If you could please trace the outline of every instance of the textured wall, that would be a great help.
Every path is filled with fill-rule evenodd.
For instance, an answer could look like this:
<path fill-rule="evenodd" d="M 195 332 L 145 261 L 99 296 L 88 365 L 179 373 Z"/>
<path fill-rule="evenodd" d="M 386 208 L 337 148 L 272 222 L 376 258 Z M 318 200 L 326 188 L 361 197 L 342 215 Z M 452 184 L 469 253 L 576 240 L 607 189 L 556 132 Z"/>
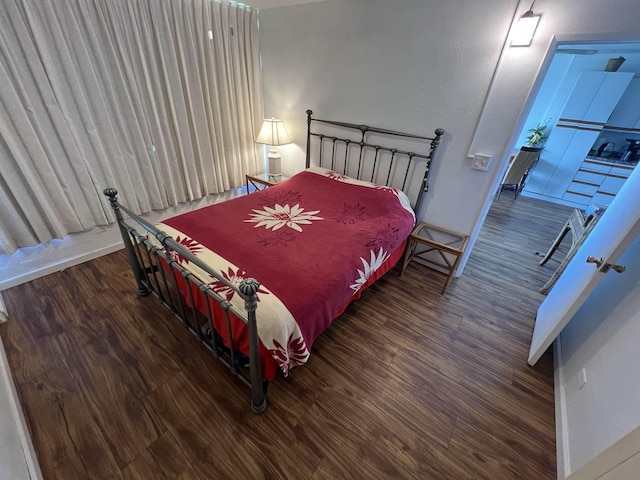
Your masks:
<path fill-rule="evenodd" d="M 534 10 L 542 16 L 532 47 L 507 49 L 501 54 L 515 11 L 519 17 L 531 4 L 514 0 L 457 0 L 453 1 L 399 0 L 341 0 L 265 10 L 261 11 L 261 45 L 264 73 L 265 115 L 283 117 L 297 145 L 280 148 L 285 158 L 284 168 L 293 173 L 303 167 L 304 133 L 304 111 L 310 107 L 323 118 L 334 118 L 416 132 L 432 132 L 435 127 L 443 127 L 447 132 L 432 179 L 432 186 L 423 215 L 434 223 L 460 231 L 477 233 L 488 208 L 501 171 L 525 119 L 521 114 L 554 35 L 580 35 L 586 41 L 603 37 L 640 40 L 635 17 L 628 14 L 637 7 L 635 0 L 591 0 L 537 1 Z M 494 157 L 488 173 L 471 170 L 468 153 L 485 153 Z"/>
<path fill-rule="evenodd" d="M 448 131 L 435 168 L 424 214 L 431 222 L 459 231 L 476 234 L 489 207 L 505 163 L 521 129 L 531 104 L 530 93 L 538 91 L 541 81 L 535 82 L 540 69 L 545 70 L 551 57 L 547 53 L 554 38 L 584 42 L 601 40 L 640 41 L 636 15 L 637 0 L 590 0 L 536 1 L 535 12 L 543 15 L 531 48 L 503 48 L 515 12 L 522 14 L 531 3 L 514 0 L 431 0 L 341 0 L 261 11 L 261 35 L 264 75 L 265 115 L 283 117 L 297 145 L 281 148 L 288 172 L 302 169 L 305 143 L 304 111 L 311 107 L 320 117 L 372 124 L 415 132 L 430 132 L 438 126 Z M 627 404 L 612 403 L 615 397 L 614 379 L 637 378 L 638 357 L 616 356 L 617 349 L 639 343 L 640 333 L 633 324 L 637 319 L 628 308 L 638 308 L 637 302 L 629 306 L 637 292 L 625 297 L 625 308 L 616 309 L 617 322 L 628 319 L 625 333 L 602 343 L 598 352 L 577 336 L 580 326 L 563 334 L 563 345 L 581 357 L 583 366 L 595 361 L 589 386 L 600 394 L 577 397 L 567 389 L 569 458 L 573 467 L 583 464 L 615 437 L 609 431 L 604 439 L 597 431 L 615 407 L 615 425 L 626 420 L 637 423 Z M 467 153 L 484 153 L 495 157 L 487 173 L 472 170 Z M 598 315 L 587 312 L 586 317 L 597 323 L 608 318 L 609 312 Z M 560 366 L 571 377 L 568 367 Z"/>
<path fill-rule="evenodd" d="M 638 237 L 617 262 L 628 267 L 623 274 L 608 273 L 561 334 L 563 387 L 567 413 L 566 418 L 569 436 L 569 452 L 572 472 L 577 470 L 591 459 L 640 425 L 640 376 L 638 372 L 640 361 L 640 237 Z M 587 374 L 587 383 L 580 389 L 578 383 L 578 374 L 584 368 Z"/>
<path fill-rule="evenodd" d="M 260 21 L 264 76 L 265 115 L 283 117 L 297 145 L 281 149 L 289 171 L 296 171 L 304 166 L 305 131 L 304 112 L 309 107 L 321 118 L 340 119 L 429 135 L 439 126 L 447 131 L 432 178 L 428 214 L 434 222 L 468 232 L 479 214 L 479 201 L 486 196 L 490 175 L 470 170 L 467 151 L 516 6 L 516 0 L 494 0 L 489 3 L 467 0 L 441 2 L 411 1 L 352 0 L 339 2 L 327 2 L 261 11 Z M 449 211 L 439 211 L 442 206 L 455 204 L 458 218 L 452 219 Z M 461 209 L 460 199 L 467 197 Z"/>

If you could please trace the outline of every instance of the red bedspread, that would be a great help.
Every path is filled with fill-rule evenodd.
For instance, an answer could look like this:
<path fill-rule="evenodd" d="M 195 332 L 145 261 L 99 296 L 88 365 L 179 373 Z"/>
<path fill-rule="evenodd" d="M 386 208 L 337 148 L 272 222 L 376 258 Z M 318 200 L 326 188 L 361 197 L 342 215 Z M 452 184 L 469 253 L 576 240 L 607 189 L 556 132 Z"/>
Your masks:
<path fill-rule="evenodd" d="M 158 226 L 237 285 L 243 278 L 254 277 L 261 283 L 257 316 L 260 339 L 286 375 L 291 367 L 306 362 L 313 340 L 323 331 L 389 256 L 402 245 L 414 226 L 414 218 L 405 195 L 396 190 L 350 179 L 324 169 L 315 168 L 300 173 L 288 180 L 271 188 L 169 219 Z M 243 301 L 222 283 L 208 277 L 213 288 L 241 307 Z M 194 271 L 201 278 L 206 275 L 201 271 Z"/>

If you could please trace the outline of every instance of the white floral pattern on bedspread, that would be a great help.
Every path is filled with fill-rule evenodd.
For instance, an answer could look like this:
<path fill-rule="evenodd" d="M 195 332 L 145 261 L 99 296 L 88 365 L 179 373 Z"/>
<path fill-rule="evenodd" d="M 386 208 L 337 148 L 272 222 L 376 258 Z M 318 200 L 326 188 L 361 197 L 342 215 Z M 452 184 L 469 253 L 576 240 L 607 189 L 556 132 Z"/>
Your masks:
<path fill-rule="evenodd" d="M 374 250 L 371 250 L 369 261 L 361 257 L 360 259 L 363 265 L 363 270 L 357 269 L 357 277 L 352 285 L 349 287 L 354 290 L 354 294 L 358 292 L 367 281 L 380 267 L 384 262 L 390 256 L 388 252 L 384 252 L 381 246 L 377 254 Z"/>
<path fill-rule="evenodd" d="M 293 316 L 282 302 L 263 285 L 258 291 L 259 311 L 257 325 L 259 338 L 274 358 L 286 376 L 292 367 L 305 363 L 310 355 L 301 332 Z M 184 246 L 192 253 L 236 286 L 246 277 L 246 273 L 238 267 L 194 240 L 184 236 L 184 234 L 168 225 L 161 223 L 156 226 L 171 236 Z M 213 290 L 223 296 L 241 311 L 245 310 L 244 300 L 226 285 L 210 275 L 196 265 L 181 257 L 176 255 L 181 260 L 177 260 L 183 267 L 187 268 L 203 282 L 211 286 Z"/>
<path fill-rule="evenodd" d="M 298 204 L 292 207 L 288 204 L 284 205 L 277 204 L 272 208 L 266 206 L 261 210 L 255 210 L 249 215 L 254 218 L 245 220 L 245 222 L 257 222 L 256 228 L 264 226 L 266 228 L 275 231 L 285 226 L 302 233 L 302 225 L 310 225 L 312 221 L 323 220 L 323 218 L 315 216 L 320 210 L 304 212 L 304 208 L 301 208 Z"/>

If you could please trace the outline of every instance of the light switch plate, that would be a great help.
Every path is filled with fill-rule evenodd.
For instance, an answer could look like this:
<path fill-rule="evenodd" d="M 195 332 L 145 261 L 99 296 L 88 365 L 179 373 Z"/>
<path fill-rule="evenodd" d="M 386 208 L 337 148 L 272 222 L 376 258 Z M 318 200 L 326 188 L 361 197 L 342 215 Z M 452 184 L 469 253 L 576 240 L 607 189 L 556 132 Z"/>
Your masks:
<path fill-rule="evenodd" d="M 475 154 L 472 160 L 471 168 L 482 171 L 487 171 L 492 157 L 489 155 Z"/>

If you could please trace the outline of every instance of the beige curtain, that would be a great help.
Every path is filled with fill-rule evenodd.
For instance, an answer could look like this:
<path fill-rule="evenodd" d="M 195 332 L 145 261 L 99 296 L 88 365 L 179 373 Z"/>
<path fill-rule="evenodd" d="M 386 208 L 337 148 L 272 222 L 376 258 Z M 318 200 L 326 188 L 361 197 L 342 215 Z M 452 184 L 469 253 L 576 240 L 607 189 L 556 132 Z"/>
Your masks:
<path fill-rule="evenodd" d="M 0 10 L 0 207 L 0 254 L 115 221 L 102 191 L 107 185 L 118 188 L 120 201 L 141 214 L 241 186 L 246 171 L 257 169 L 261 152 L 252 141 L 263 117 L 256 10 L 247 7 L 211 0 L 3 0 Z"/>

